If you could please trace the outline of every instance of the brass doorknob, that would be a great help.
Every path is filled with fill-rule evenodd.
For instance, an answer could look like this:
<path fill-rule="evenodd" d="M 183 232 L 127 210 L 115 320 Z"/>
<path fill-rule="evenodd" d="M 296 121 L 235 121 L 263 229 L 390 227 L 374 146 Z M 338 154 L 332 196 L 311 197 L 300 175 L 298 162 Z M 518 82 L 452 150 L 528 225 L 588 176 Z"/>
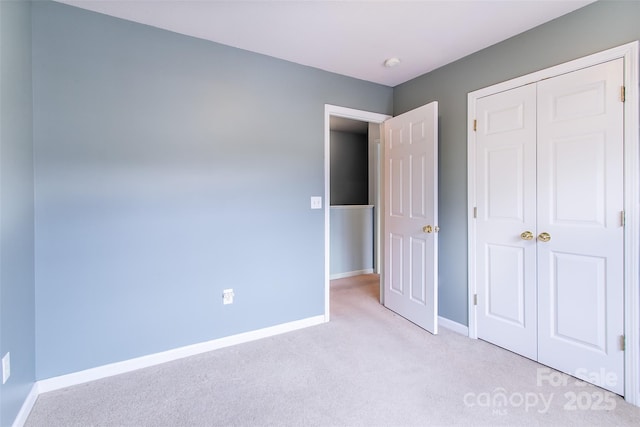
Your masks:
<path fill-rule="evenodd" d="M 543 232 L 538 235 L 538 240 L 540 240 L 542 242 L 548 242 L 552 239 L 551 238 L 550 234 L 546 232 Z"/>
<path fill-rule="evenodd" d="M 439 226 L 435 226 L 427 225 L 422 228 L 423 232 L 428 233 L 435 233 L 439 232 L 440 228 Z"/>
<path fill-rule="evenodd" d="M 520 236 L 522 240 L 526 240 L 528 241 L 533 240 L 534 236 L 532 232 L 530 231 L 524 231 Z"/>

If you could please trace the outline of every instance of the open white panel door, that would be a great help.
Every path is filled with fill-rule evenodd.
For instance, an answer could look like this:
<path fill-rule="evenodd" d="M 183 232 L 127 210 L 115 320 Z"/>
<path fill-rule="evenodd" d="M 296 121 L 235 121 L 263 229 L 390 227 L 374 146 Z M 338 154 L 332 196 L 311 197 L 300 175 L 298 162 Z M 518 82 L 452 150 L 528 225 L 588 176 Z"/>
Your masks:
<path fill-rule="evenodd" d="M 434 102 L 385 121 L 384 176 L 384 305 L 390 309 L 433 334 L 437 334 L 437 263 L 438 246 L 437 163 L 437 131 L 438 103 Z"/>

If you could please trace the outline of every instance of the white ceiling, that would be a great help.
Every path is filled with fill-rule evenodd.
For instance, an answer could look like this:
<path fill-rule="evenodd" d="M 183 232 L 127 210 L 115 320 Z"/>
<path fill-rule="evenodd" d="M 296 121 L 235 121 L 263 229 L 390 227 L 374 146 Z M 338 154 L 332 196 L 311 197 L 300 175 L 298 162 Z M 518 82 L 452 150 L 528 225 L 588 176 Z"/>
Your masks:
<path fill-rule="evenodd" d="M 60 2 L 200 38 L 392 87 L 593 2 L 595 0 L 439 0 L 407 1 L 400 0 L 336 1 L 306 0 L 293 1 L 255 0 L 55 0 Z M 401 58 L 401 63 L 393 68 L 385 68 L 382 63 L 389 57 Z"/>

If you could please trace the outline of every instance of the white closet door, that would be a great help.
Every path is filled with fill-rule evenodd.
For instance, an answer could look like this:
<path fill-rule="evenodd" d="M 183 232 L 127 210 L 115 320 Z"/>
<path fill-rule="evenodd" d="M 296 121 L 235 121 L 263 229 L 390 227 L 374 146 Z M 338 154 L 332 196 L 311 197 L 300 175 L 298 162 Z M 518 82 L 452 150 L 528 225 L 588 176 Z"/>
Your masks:
<path fill-rule="evenodd" d="M 533 359 L 537 358 L 536 281 L 536 244 L 535 240 L 536 188 L 536 87 L 532 84 L 483 98 L 477 101 L 476 179 L 477 185 L 477 219 L 476 274 L 478 286 L 477 293 L 478 300 L 477 325 L 478 337 Z M 532 240 L 525 240 L 520 234 L 530 231 Z"/>
<path fill-rule="evenodd" d="M 623 79 L 623 60 L 619 59 L 547 80 L 538 83 L 538 181 L 537 231 L 538 235 L 538 360 L 542 363 L 579 377 L 587 377 L 589 381 L 623 395 L 624 359 L 620 341 L 623 331 L 623 225 L 621 219 L 623 208 L 623 104 L 619 97 Z M 550 241 L 543 241 L 543 233 L 547 233 Z"/>

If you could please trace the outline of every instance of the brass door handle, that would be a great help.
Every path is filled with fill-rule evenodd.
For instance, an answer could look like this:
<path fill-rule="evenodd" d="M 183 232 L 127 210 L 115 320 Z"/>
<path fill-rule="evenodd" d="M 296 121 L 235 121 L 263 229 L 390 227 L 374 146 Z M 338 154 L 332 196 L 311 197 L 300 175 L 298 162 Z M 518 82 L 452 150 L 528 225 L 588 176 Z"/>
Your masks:
<path fill-rule="evenodd" d="M 422 228 L 422 229 L 424 233 L 436 233 L 440 230 L 439 226 L 435 226 L 427 225 Z"/>
<path fill-rule="evenodd" d="M 552 239 L 551 238 L 550 234 L 546 232 L 543 232 L 538 235 L 538 240 L 540 240 L 542 242 L 548 242 Z"/>
<path fill-rule="evenodd" d="M 528 241 L 533 240 L 534 236 L 532 232 L 530 231 L 524 231 L 520 236 L 522 240 L 526 240 Z"/>

